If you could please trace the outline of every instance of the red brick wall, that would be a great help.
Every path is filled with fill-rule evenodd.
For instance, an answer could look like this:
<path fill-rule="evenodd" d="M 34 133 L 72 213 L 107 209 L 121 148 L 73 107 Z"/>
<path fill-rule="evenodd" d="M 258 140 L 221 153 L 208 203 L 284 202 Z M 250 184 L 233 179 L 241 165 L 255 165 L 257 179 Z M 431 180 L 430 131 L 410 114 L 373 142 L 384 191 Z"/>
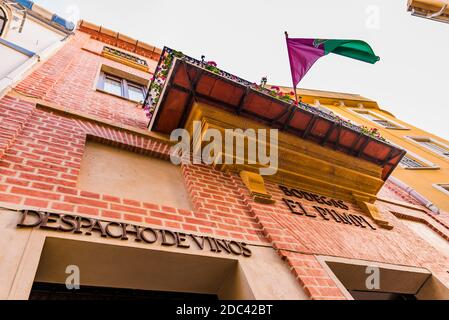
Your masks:
<path fill-rule="evenodd" d="M 108 195 L 102 195 L 77 189 L 77 182 L 87 136 L 137 152 L 165 159 L 169 158 L 169 146 L 148 138 L 89 121 L 67 117 L 56 112 L 34 108 L 12 144 L 6 151 L 0 162 L 2 176 L 0 180 L 0 202 L 4 202 L 47 209 L 128 220 L 166 227 L 210 234 L 222 237 L 229 237 L 246 241 L 259 241 L 260 227 L 253 218 L 249 216 L 236 191 L 230 192 L 234 187 L 231 177 L 207 167 L 183 167 L 183 173 L 186 178 L 186 185 L 192 197 L 192 201 L 196 210 L 190 211 L 127 199 L 121 199 Z"/>
<path fill-rule="evenodd" d="M 87 137 L 106 142 L 139 152 L 168 159 L 169 146 L 150 139 L 85 120 L 73 118 L 38 107 L 33 103 L 21 101 L 18 97 L 33 98 L 69 111 L 80 112 L 121 125 L 125 125 L 145 130 L 148 122 L 143 110 L 134 103 L 95 90 L 97 76 L 102 65 L 107 65 L 131 74 L 149 79 L 152 75 L 101 57 L 103 43 L 93 39 L 87 34 L 79 32 L 60 51 L 16 87 L 14 95 L 3 98 L 0 102 L 4 109 L 1 130 L 1 152 L 5 153 L 0 163 L 3 175 L 0 181 L 0 202 L 5 202 L 55 210 L 142 222 L 154 225 L 250 241 L 260 242 L 261 229 L 253 217 L 249 216 L 236 191 L 230 192 L 234 187 L 230 177 L 206 167 L 184 167 L 182 172 L 186 178 L 186 185 L 191 195 L 195 211 L 189 211 L 105 195 L 93 194 L 76 188 L 80 166 Z M 210 177 L 215 177 L 218 182 L 212 182 Z"/>
<path fill-rule="evenodd" d="M 158 60 L 159 56 L 157 52 L 159 51 L 156 47 L 154 51 L 149 51 L 139 47 L 134 44 L 121 40 L 116 37 L 110 36 L 88 28 L 81 26 L 80 31 L 81 31 L 90 35 L 92 39 L 101 41 L 106 44 L 117 47 L 117 48 L 132 52 L 134 52 L 139 55 L 143 57 L 149 58 L 153 60 Z"/>
<path fill-rule="evenodd" d="M 58 53 L 16 87 L 17 91 L 26 95 L 44 100 L 58 105 L 69 110 L 74 110 L 84 112 L 120 124 L 142 128 L 146 128 L 149 122 L 140 106 L 133 102 L 101 92 L 96 91 L 97 79 L 102 65 L 108 65 L 140 77 L 151 79 L 151 73 L 146 74 L 141 71 L 123 65 L 105 58 L 88 50 L 89 45 L 94 45 L 97 41 L 91 40 L 87 34 L 77 33 Z"/>
<path fill-rule="evenodd" d="M 237 174 L 220 172 L 211 167 L 200 165 L 182 165 L 182 172 L 193 207 L 192 211 L 88 192 L 77 188 L 77 181 L 86 141 L 89 137 L 138 152 L 167 159 L 170 147 L 145 135 L 119 129 L 122 124 L 144 129 L 148 121 L 143 110 L 128 101 L 95 91 L 95 82 L 100 66 L 105 63 L 125 71 L 133 71 L 129 68 L 108 60 L 95 53 L 94 47 L 100 46 L 86 34 L 79 33 L 62 50 L 17 86 L 16 92 L 0 99 L 0 203 L 14 204 L 107 218 L 113 218 L 245 241 L 276 248 L 281 259 L 285 260 L 300 284 L 313 299 L 345 299 L 343 294 L 317 259 L 317 254 L 428 268 L 449 284 L 448 260 L 410 231 L 400 218 L 421 219 L 444 235 L 449 236 L 448 226 L 428 213 L 381 202 L 377 203 L 393 226 L 393 230 L 370 230 L 292 214 L 282 200 L 283 194 L 276 184 L 267 183 L 268 190 L 276 200 L 276 205 L 263 205 L 254 202 Z M 113 122 L 117 127 L 37 106 L 31 97 L 71 111 L 82 112 Z M 357 206 L 351 205 L 350 212 L 359 215 L 363 214 Z M 306 210 L 312 210 L 310 203 L 304 202 Z M 401 201 L 407 201 L 407 196 L 400 196 Z M 135 75 L 143 75 L 137 69 Z"/>
<path fill-rule="evenodd" d="M 263 218 L 271 222 L 275 219 L 282 228 L 282 241 L 277 241 L 280 248 L 291 249 L 290 240 L 285 238 L 287 232 L 297 245 L 296 251 L 309 255 L 317 255 L 334 256 L 401 265 L 415 266 L 429 269 L 439 275 L 449 283 L 449 274 L 447 273 L 449 264 L 449 256 L 444 257 L 426 242 L 419 238 L 400 220 L 392 212 L 401 213 L 404 218 L 418 216 L 429 221 L 432 225 L 436 225 L 447 237 L 449 233 L 449 228 L 445 227 L 431 219 L 426 219 L 432 214 L 409 209 L 395 205 L 378 202 L 377 204 L 386 219 L 394 226 L 394 230 L 387 230 L 377 227 L 377 230 L 364 229 L 354 226 L 346 225 L 332 221 L 325 221 L 319 218 L 311 218 L 300 216 L 293 216 L 285 205 Z M 323 287 L 320 282 L 324 283 L 329 281 L 328 276 L 318 266 L 317 261 L 311 262 L 312 258 L 286 252 L 286 258 L 292 266 L 294 271 L 307 280 L 315 295 L 319 297 L 337 294 L 336 288 L 332 285 Z M 270 184 L 268 190 L 280 204 L 280 198 L 285 197 L 276 185 Z M 359 208 L 352 204 L 349 213 L 362 215 Z M 306 210 L 313 212 L 312 203 L 302 202 Z"/>

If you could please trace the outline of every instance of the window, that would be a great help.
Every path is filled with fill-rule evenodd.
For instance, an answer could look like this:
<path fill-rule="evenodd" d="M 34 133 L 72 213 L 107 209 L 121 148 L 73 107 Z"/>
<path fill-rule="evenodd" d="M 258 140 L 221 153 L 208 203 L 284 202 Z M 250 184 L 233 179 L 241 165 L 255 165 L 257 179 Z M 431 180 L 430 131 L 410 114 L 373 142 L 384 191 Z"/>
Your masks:
<path fill-rule="evenodd" d="M 130 81 L 119 77 L 102 72 L 100 78 L 98 89 L 114 95 L 122 97 L 136 102 L 143 103 L 146 95 L 146 89 L 143 85 L 136 83 Z"/>
<path fill-rule="evenodd" d="M 128 83 L 128 96 L 130 100 L 139 101 L 143 101 L 145 97 L 144 95 L 144 91 L 141 86 Z"/>
<path fill-rule="evenodd" d="M 384 119 L 368 111 L 362 110 L 364 111 L 359 110 L 355 110 L 355 112 L 366 119 L 367 119 L 387 129 L 397 129 L 395 130 L 404 129 L 406 128 L 396 124 L 393 122 L 386 119 Z"/>
<path fill-rule="evenodd" d="M 2 36 L 8 20 L 7 17 L 5 10 L 1 7 L 0 8 L 0 36 Z"/>
<path fill-rule="evenodd" d="M 421 144 L 436 152 L 446 156 L 449 156 L 449 150 L 443 147 L 442 147 L 435 143 L 430 141 L 424 141 L 426 142 L 421 142 Z"/>
<path fill-rule="evenodd" d="M 373 121 L 382 126 L 389 129 L 397 129 L 400 128 L 390 122 L 386 120 L 373 120 Z"/>
<path fill-rule="evenodd" d="M 417 143 L 426 148 L 442 156 L 449 158 L 449 147 L 448 147 L 429 138 L 410 138 L 413 140 Z"/>
<path fill-rule="evenodd" d="M 379 119 L 370 113 L 369 112 L 355 111 L 363 117 L 371 121 L 374 121 L 379 120 Z"/>
<path fill-rule="evenodd" d="M 104 85 L 104 90 L 110 93 L 117 95 L 122 96 L 122 85 L 121 81 L 120 81 L 106 75 Z"/>
<path fill-rule="evenodd" d="M 408 155 L 407 155 L 401 160 L 400 165 L 406 168 L 423 168 L 426 166 L 424 165 L 418 161 L 412 158 Z"/>
<path fill-rule="evenodd" d="M 432 162 L 425 159 L 416 154 L 411 152 L 396 144 L 392 142 L 390 142 L 391 144 L 396 146 L 396 147 L 404 149 L 407 152 L 399 164 L 402 168 L 406 169 L 415 170 L 423 169 L 424 170 L 436 170 L 440 169 L 440 167 Z"/>

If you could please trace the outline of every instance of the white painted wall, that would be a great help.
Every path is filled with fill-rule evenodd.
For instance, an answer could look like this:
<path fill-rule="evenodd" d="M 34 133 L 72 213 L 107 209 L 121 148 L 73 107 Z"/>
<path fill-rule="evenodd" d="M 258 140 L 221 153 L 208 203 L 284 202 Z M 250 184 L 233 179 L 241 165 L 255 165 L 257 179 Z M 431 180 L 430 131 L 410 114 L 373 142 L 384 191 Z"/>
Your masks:
<path fill-rule="evenodd" d="M 40 57 L 48 56 L 48 52 L 54 52 L 53 48 L 56 48 L 63 43 L 62 40 L 66 38 L 66 34 L 39 20 L 28 15 L 25 20 L 22 12 L 16 11 L 12 6 L 7 6 L 0 0 L 0 4 L 8 14 L 8 18 L 9 22 L 7 28 L 3 34 L 2 39 L 27 50 L 35 53 Z M 9 91 L 10 87 L 22 79 L 27 73 L 39 60 L 37 57 L 31 57 L 4 44 L 0 44 L 0 97 Z"/>
<path fill-rule="evenodd" d="M 3 78 L 10 73 L 27 61 L 29 58 L 25 55 L 21 54 L 14 50 L 7 47 L 0 43 L 0 78 Z"/>
<path fill-rule="evenodd" d="M 19 15 L 15 15 L 16 21 L 13 20 L 8 31 L 4 38 L 6 40 L 22 47 L 28 50 L 38 53 L 52 45 L 54 43 L 63 39 L 65 35 L 29 16 L 26 19 L 21 33 L 18 32 L 23 18 Z"/>

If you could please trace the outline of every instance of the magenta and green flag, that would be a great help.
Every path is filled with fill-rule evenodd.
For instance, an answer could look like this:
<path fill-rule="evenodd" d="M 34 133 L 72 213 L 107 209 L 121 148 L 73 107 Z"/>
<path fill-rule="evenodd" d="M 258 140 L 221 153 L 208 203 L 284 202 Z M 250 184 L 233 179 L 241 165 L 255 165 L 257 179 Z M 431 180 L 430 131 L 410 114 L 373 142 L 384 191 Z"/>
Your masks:
<path fill-rule="evenodd" d="M 378 56 L 377 57 L 369 44 L 360 40 L 339 40 L 317 39 L 291 38 L 290 39 L 286 33 L 287 39 L 287 44 L 294 87 L 296 88 L 298 84 L 303 78 L 318 59 L 330 53 L 336 54 L 373 64 L 380 60 Z"/>

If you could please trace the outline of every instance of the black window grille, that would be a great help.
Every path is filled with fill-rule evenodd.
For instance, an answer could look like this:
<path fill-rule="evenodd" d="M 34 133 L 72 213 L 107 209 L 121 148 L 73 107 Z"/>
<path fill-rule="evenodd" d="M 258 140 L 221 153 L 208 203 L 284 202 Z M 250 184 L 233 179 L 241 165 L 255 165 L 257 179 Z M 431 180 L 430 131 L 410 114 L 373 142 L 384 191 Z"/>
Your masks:
<path fill-rule="evenodd" d="M 147 61 L 138 57 L 107 46 L 105 46 L 103 50 L 105 52 L 115 56 L 121 58 L 128 60 L 136 64 L 146 67 L 148 67 L 148 65 Z"/>
<path fill-rule="evenodd" d="M 406 155 L 402 160 L 401 162 L 400 162 L 402 166 L 409 168 L 421 168 L 425 167 L 423 164 L 416 160 Z"/>
<path fill-rule="evenodd" d="M 419 141 L 420 144 L 430 149 L 438 154 L 448 157 L 449 157 L 449 149 L 442 146 L 432 141 L 428 141 L 430 140 L 426 141 Z"/>
<path fill-rule="evenodd" d="M 388 129 L 397 129 L 398 127 L 392 123 L 386 120 L 372 120 L 375 122 L 384 127 Z"/>

